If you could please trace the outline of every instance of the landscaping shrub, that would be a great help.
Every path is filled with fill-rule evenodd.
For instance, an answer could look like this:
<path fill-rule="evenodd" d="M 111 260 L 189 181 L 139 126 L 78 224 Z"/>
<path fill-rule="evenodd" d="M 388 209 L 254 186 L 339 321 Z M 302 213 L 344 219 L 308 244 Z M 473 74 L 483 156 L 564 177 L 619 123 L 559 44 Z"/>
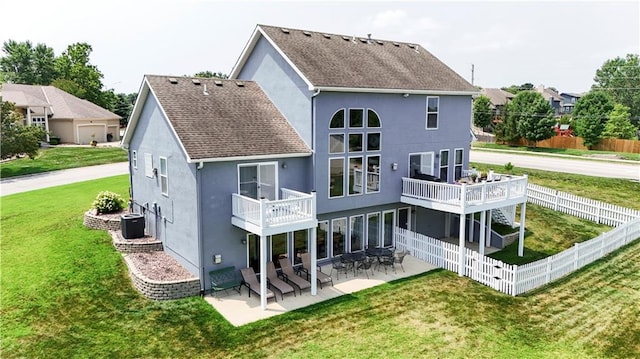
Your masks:
<path fill-rule="evenodd" d="M 93 207 L 97 210 L 97 213 L 102 214 L 118 212 L 122 210 L 125 206 L 125 202 L 122 197 L 118 194 L 113 192 L 107 191 L 101 191 L 97 196 L 93 203 Z"/>

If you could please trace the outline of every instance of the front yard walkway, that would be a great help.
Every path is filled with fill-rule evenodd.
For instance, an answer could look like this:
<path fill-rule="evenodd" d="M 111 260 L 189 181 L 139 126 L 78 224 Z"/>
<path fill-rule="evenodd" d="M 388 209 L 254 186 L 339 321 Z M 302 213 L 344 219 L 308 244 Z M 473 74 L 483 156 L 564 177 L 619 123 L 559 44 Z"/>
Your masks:
<path fill-rule="evenodd" d="M 205 300 L 209 303 L 233 325 L 238 326 L 288 312 L 289 311 L 304 307 L 346 294 L 352 293 L 398 279 L 423 273 L 437 268 L 436 267 L 411 256 L 406 256 L 403 265 L 405 272 L 396 263 L 396 272 L 388 268 L 386 275 L 383 268 L 375 269 L 373 275 L 369 272 L 369 280 L 362 271 L 355 278 L 352 271 L 346 279 L 344 273 L 340 273 L 340 280 L 337 280 L 335 270 L 332 275 L 334 286 L 324 285 L 322 290 L 318 285 L 317 295 L 313 297 L 308 289 L 303 291 L 301 296 L 298 291 L 296 298 L 291 294 L 286 294 L 283 300 L 277 290 L 273 291 L 277 296 L 278 302 L 269 299 L 266 310 L 261 310 L 259 297 L 253 294 L 249 299 L 247 289 L 243 286 L 241 295 L 233 290 L 228 290 L 228 294 L 218 292 L 217 297 L 210 295 L 205 296 Z M 331 265 L 322 266 L 322 271 L 328 274 L 331 270 Z"/>

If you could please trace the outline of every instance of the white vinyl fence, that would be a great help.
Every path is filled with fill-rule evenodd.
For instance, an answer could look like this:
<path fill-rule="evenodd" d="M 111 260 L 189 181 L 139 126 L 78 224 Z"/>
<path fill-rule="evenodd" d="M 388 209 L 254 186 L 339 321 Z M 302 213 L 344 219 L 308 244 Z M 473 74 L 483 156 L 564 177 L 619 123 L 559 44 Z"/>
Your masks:
<path fill-rule="evenodd" d="M 592 221 L 597 223 L 615 227 L 628 222 L 636 218 L 640 218 L 640 211 L 622 207 L 590 199 L 559 191 L 529 183 L 527 189 L 527 198 L 529 202 L 549 208 L 554 210 Z"/>
<path fill-rule="evenodd" d="M 571 248 L 550 257 L 520 266 L 508 264 L 482 255 L 468 248 L 464 250 L 465 266 L 464 275 L 501 292 L 514 296 L 540 287 L 579 269 L 589 264 L 640 237 L 640 212 L 560 192 L 536 185 L 528 184 L 528 201 L 583 218 L 617 227 L 614 229 L 588 241 L 577 243 Z M 404 229 L 396 227 L 394 233 L 395 246 L 402 250 L 407 250 L 415 257 L 434 265 L 458 273 L 460 253 L 458 245 L 452 244 Z"/>

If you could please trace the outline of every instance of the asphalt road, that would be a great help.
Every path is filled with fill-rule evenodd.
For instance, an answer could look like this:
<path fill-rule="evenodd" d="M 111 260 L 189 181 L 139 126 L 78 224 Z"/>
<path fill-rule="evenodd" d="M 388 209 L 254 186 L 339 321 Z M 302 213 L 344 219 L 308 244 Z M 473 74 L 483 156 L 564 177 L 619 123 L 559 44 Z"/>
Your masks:
<path fill-rule="evenodd" d="M 475 162 L 491 164 L 502 166 L 510 161 L 514 166 L 519 167 L 566 173 L 582 174 L 599 177 L 622 178 L 640 181 L 640 162 L 630 161 L 618 161 L 584 160 L 574 159 L 577 157 L 567 158 L 569 156 L 545 155 L 520 155 L 512 152 L 484 151 L 472 150 L 470 153 L 470 161 Z M 495 172 L 499 172 L 498 167 Z"/>
<path fill-rule="evenodd" d="M 0 180 L 0 196 L 2 196 L 49 187 L 84 181 L 128 173 L 128 162 L 117 163 L 85 167 L 55 171 L 23 176 L 12 177 Z"/>

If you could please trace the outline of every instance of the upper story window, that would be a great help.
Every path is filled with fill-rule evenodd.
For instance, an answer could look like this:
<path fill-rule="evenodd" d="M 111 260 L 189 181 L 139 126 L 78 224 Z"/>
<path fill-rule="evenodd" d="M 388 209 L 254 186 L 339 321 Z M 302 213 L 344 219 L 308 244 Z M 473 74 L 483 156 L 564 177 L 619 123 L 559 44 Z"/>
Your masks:
<path fill-rule="evenodd" d="M 159 160 L 160 165 L 159 174 L 161 188 L 161 192 L 163 195 L 168 196 L 168 177 L 167 158 L 164 157 L 160 157 Z"/>
<path fill-rule="evenodd" d="M 427 99 L 427 108 L 426 125 L 426 129 L 438 129 L 439 107 L 439 97 L 433 97 L 429 96 Z"/>
<path fill-rule="evenodd" d="M 330 155 L 329 164 L 329 198 L 341 197 L 345 195 L 357 195 L 365 193 L 379 192 L 380 156 L 367 156 L 366 153 L 373 152 L 379 153 L 381 149 L 381 119 L 373 109 L 350 108 L 348 109 L 340 109 L 332 115 L 329 125 L 329 146 L 328 151 Z"/>

